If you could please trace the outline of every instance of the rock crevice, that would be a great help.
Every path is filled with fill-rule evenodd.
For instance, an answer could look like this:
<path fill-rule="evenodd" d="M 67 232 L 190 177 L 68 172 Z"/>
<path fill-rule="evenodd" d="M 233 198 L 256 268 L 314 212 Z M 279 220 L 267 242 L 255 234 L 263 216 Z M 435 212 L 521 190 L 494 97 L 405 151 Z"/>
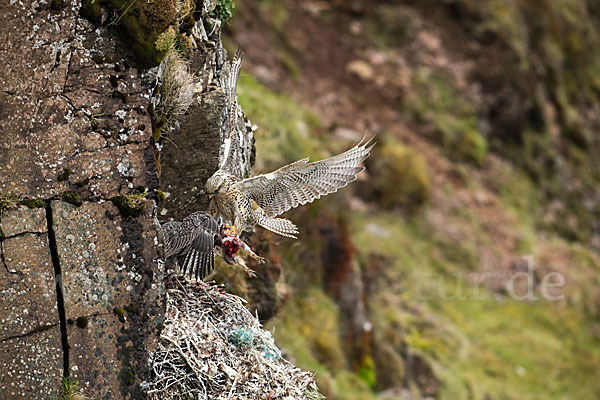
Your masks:
<path fill-rule="evenodd" d="M 49 200 L 45 208 L 47 225 L 48 239 L 51 258 L 54 270 L 57 304 L 61 337 L 61 341 L 63 358 L 63 376 L 69 376 L 69 348 L 66 321 L 65 294 L 62 279 L 62 274 L 56 241 L 56 237 L 53 226 L 53 219 L 51 202 Z"/>
<path fill-rule="evenodd" d="M 156 341 L 163 317 L 164 286 L 154 201 L 144 198 L 143 208 L 136 216 L 126 217 L 108 200 L 135 192 L 150 193 L 159 186 L 151 140 L 151 121 L 147 109 L 151 90 L 136 68 L 127 45 L 118 41 L 106 27 L 92 25 L 79 16 L 80 1 L 70 0 L 58 11 L 43 3 L 10 2 L 0 5 L 0 17 L 4 23 L 0 29 L 1 54 L 6 62 L 0 67 L 0 270 L 0 367 L 4 372 L 0 378 L 0 398 L 22 399 L 51 398 L 58 394 L 63 375 L 79 380 L 79 388 L 90 398 L 141 398 L 139 384 L 147 373 L 146 360 Z M 23 207 L 28 202 L 34 202 L 36 208 Z"/>

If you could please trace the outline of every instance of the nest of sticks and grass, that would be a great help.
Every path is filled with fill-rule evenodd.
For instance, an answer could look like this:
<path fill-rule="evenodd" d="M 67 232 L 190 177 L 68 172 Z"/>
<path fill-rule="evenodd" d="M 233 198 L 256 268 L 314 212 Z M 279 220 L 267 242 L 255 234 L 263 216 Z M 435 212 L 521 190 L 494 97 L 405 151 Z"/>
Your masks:
<path fill-rule="evenodd" d="M 318 391 L 313 374 L 300 370 L 283 358 L 269 331 L 263 330 L 257 318 L 248 311 L 242 298 L 222 292 L 220 287 L 200 282 L 186 283 L 182 280 L 177 280 L 167 294 L 167 304 L 164 327 L 157 348 L 149 360 L 154 379 L 145 386 L 150 399 L 209 399 L 214 400 L 237 399 L 279 399 L 283 400 L 300 399 L 315 400 L 324 398 Z"/>

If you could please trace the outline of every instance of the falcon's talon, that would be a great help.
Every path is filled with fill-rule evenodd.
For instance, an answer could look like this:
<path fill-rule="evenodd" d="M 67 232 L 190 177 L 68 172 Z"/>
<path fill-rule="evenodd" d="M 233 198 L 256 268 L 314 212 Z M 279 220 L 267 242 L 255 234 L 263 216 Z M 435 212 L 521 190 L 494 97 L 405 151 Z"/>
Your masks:
<path fill-rule="evenodd" d="M 243 250 L 247 252 L 249 256 L 260 264 L 264 264 L 265 262 L 265 258 L 262 257 L 257 255 L 251 248 L 244 243 L 245 247 L 244 245 Z"/>
<path fill-rule="evenodd" d="M 234 260 L 237 265 L 251 278 L 255 278 L 257 276 L 256 275 L 255 271 L 248 267 L 242 257 L 238 255 L 236 255 L 235 257 L 234 255 Z"/>
<path fill-rule="evenodd" d="M 235 226 L 236 225 L 227 225 L 226 224 L 225 229 L 229 230 L 231 236 L 238 236 Z"/>

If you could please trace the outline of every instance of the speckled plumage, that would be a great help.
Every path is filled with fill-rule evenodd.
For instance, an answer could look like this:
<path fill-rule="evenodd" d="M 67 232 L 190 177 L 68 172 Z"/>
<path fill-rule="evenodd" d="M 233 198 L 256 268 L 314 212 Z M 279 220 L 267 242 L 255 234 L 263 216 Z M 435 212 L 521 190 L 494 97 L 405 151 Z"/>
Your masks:
<path fill-rule="evenodd" d="M 162 223 L 161 226 L 163 231 L 165 246 L 165 255 L 167 259 L 174 260 L 184 274 L 189 270 L 190 278 L 194 274 L 196 279 L 202 279 L 212 272 L 214 268 L 214 256 L 215 236 L 219 234 L 219 224 L 206 212 L 202 211 L 193 213 L 181 222 L 175 221 Z"/>
<path fill-rule="evenodd" d="M 312 202 L 322 196 L 336 191 L 356 179 L 356 175 L 364 169 L 357 166 L 367 158 L 374 145 L 371 139 L 364 138 L 357 145 L 342 154 L 310 164 L 308 158 L 297 161 L 270 173 L 246 179 L 234 175 L 230 152 L 227 147 L 220 168 L 207 181 L 205 187 L 207 194 L 213 198 L 209 207 L 209 212 L 216 217 L 220 216 L 234 225 L 238 233 L 252 229 L 256 224 L 281 235 L 294 238 L 298 231 L 295 225 L 289 220 L 276 217 L 289 209 Z M 241 64 L 242 54 L 239 49 L 234 58 L 228 80 L 229 136 L 229 146 L 235 146 L 236 131 L 238 110 L 236 88 Z"/>
<path fill-rule="evenodd" d="M 371 139 L 364 138 L 357 145 L 342 154 L 316 162 L 310 163 L 308 158 L 297 161 L 270 173 L 246 179 L 240 179 L 221 170 L 217 171 L 206 183 L 207 194 L 214 196 L 211 206 L 212 213 L 220 215 L 232 222 L 240 233 L 258 225 L 283 236 L 294 237 L 299 232 L 294 224 L 288 220 L 275 217 L 292 208 L 309 203 L 322 196 L 334 192 L 356 179 L 356 175 L 364 169 L 357 166 L 368 157 L 374 145 Z"/>

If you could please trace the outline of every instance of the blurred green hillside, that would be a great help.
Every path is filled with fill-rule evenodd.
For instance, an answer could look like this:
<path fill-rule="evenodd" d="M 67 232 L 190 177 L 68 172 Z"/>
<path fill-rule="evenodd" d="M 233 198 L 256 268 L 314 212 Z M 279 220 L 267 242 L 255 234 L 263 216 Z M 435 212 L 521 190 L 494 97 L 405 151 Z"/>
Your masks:
<path fill-rule="evenodd" d="M 300 226 L 299 241 L 275 238 L 261 232 L 255 244 L 269 259 L 269 284 L 231 280 L 253 302 L 289 358 L 299 367 L 315 371 L 321 391 L 331 399 L 600 399 L 600 256 L 599 128 L 600 115 L 600 5 L 590 0 L 389 1 L 385 2 L 258 0 L 237 3 L 227 41 L 233 49 L 239 42 L 246 53 L 237 95 L 247 116 L 256 126 L 257 172 L 264 172 L 309 155 L 314 160 L 348 149 L 367 131 L 377 134 L 378 143 L 360 179 L 341 191 L 285 215 Z"/>

